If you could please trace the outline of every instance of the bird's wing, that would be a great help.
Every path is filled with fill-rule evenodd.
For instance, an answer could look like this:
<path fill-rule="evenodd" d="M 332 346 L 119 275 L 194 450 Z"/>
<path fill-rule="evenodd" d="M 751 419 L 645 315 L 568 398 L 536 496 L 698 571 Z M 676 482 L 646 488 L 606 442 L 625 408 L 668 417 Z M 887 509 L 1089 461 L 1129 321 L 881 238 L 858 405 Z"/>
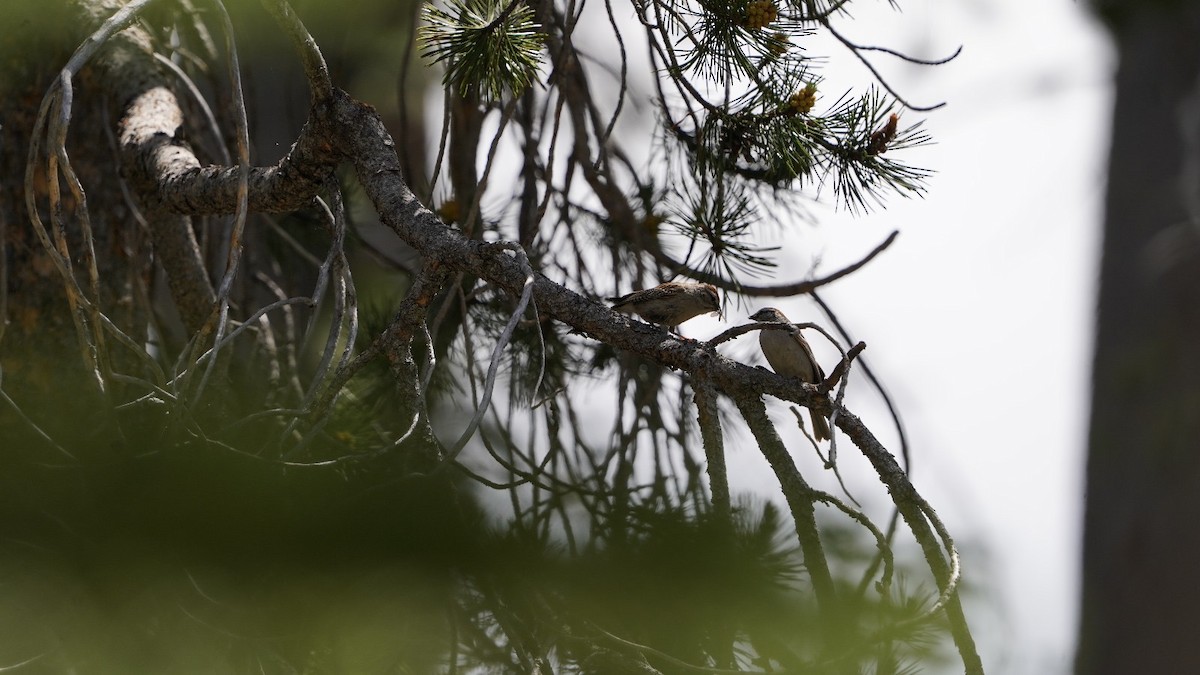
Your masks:
<path fill-rule="evenodd" d="M 813 384 L 824 380 L 825 375 L 810 346 L 797 330 L 795 333 L 788 335 L 791 339 L 795 340 L 804 352 L 812 368 L 814 377 Z"/>

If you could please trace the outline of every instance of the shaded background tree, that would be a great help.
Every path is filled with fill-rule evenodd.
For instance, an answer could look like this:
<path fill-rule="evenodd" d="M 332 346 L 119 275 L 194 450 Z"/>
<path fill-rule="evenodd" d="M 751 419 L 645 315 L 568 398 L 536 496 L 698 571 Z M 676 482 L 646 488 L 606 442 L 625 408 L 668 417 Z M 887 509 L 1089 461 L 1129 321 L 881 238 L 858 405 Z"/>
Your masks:
<path fill-rule="evenodd" d="M 1190 672 L 1200 668 L 1200 657 L 1189 643 L 1198 591 L 1192 577 L 1200 558 L 1200 456 L 1196 443 L 1199 422 L 1196 389 L 1200 384 L 1200 248 L 1197 237 L 1200 201 L 1200 97 L 1200 9 L 1193 3 L 1112 1 L 1093 3 L 1115 37 L 1119 57 L 1107 192 L 1088 457 L 1081 632 L 1076 668 L 1077 673 Z"/>
<path fill-rule="evenodd" d="M 812 291 L 819 281 L 758 288 L 743 282 L 771 265 L 749 236 L 765 208 L 777 215 L 800 205 L 789 189 L 824 182 L 846 206 L 860 209 L 887 192 L 919 193 L 922 173 L 891 158 L 923 138 L 917 126 L 900 126 L 893 104 L 879 92 L 843 96 L 815 114 L 819 77 L 791 40 L 829 23 L 839 7 L 637 6 L 651 58 L 664 65 L 662 170 L 648 169 L 610 140 L 625 91 L 610 108 L 592 93 L 585 56 L 572 42 L 579 16 L 551 5 L 454 6 L 431 18 L 430 54 L 452 64 L 466 63 L 471 34 L 511 41 L 512 60 L 493 70 L 448 70 L 445 130 L 436 166 L 445 161 L 449 189 L 434 200 L 448 230 L 393 178 L 402 173 L 417 187 L 435 183 L 397 160 L 372 113 L 332 90 L 314 51 L 305 51 L 314 105 L 300 139 L 275 170 L 249 170 L 250 154 L 236 61 L 189 5 L 158 7 L 142 27 L 114 39 L 80 78 L 96 80 L 95 128 L 76 124 L 66 80 L 44 100 L 27 171 L 5 223 L 29 222 L 42 247 L 15 241 L 11 268 L 66 282 L 22 285 L 46 292 L 12 305 L 26 319 L 5 358 L 6 373 L 25 368 L 34 375 L 16 382 L 4 427 L 32 463 L 13 474 L 12 522 L 44 540 L 44 528 L 24 516 L 37 508 L 63 527 L 52 550 L 74 543 L 83 522 L 103 552 L 128 562 L 141 546 L 172 542 L 164 569 L 219 568 L 228 555 L 264 575 L 311 573 L 314 560 L 340 569 L 367 559 L 426 565 L 456 607 L 432 644 L 449 644 L 450 660 L 529 671 L 615 658 L 722 667 L 854 667 L 864 659 L 894 671 L 899 646 L 921 655 L 915 634 L 945 607 L 967 670 L 980 669 L 954 593 L 958 564 L 947 534 L 892 458 L 849 411 L 825 395 L 843 380 L 850 357 L 821 389 L 801 389 L 612 314 L 586 299 L 684 274 L 752 298 Z M 759 398 L 763 392 L 827 411 L 874 464 L 922 546 L 942 593 L 932 608 L 904 607 L 913 597 L 891 598 L 891 556 L 861 565 L 859 589 L 834 577 L 813 507 L 829 503 L 864 524 L 857 509 L 809 485 L 775 433 Z M 468 564 L 514 547 L 528 559 L 522 571 L 557 562 L 554 546 L 566 546 L 572 563 L 606 564 L 595 593 L 610 598 L 648 567 L 647 588 L 698 559 L 721 562 L 695 581 L 712 607 L 690 632 L 655 636 L 660 621 L 637 626 L 630 606 L 610 617 L 496 569 Z M 734 511 L 723 482 L 719 394 L 731 398 L 779 476 L 803 556 L 776 539 L 781 521 L 768 506 Z M 602 445 L 590 440 L 569 382 L 606 368 L 618 375 L 615 428 Z M 63 140 L 68 128 L 86 138 L 110 138 L 112 153 L 92 171 L 113 205 L 102 216 L 90 182 L 76 186 Z M 272 640 L 253 628 L 233 636 L 261 664 L 264 652 L 290 668 L 308 658 L 345 659 L 348 639 L 311 654 L 308 639 Z M 490 178 L 506 160 L 480 131 L 485 122 L 514 132 L 523 181 L 510 197 L 484 202 Z M 780 636 L 750 627 L 779 625 L 771 601 L 748 603 L 746 617 L 729 612 L 738 599 L 759 597 L 754 586 L 724 598 L 717 587 L 747 577 L 745 564 L 761 566 L 793 629 Z M 471 526 L 483 518 L 459 484 L 465 476 L 512 499 L 511 528 L 499 536 Z M 360 328 L 356 255 L 381 259 L 382 317 Z M 333 167 L 349 159 L 376 216 L 332 188 Z M 550 89 L 545 97 L 510 77 L 487 84 L 494 72 L 525 73 L 545 47 Z M 198 97 L 175 96 L 176 76 L 229 101 L 208 119 Z M 116 7 L 91 4 L 62 20 L 86 31 Z M 157 44 L 193 72 L 159 70 L 146 49 Z M 54 423 L 64 390 L 87 425 Z M 371 228 L 376 218 L 409 246 L 383 248 Z M 249 211 L 303 212 L 280 222 L 243 220 Z M 208 139 L 218 128 L 234 140 L 236 161 Z M 194 167 L 182 131 L 217 168 Z M 225 54 L 227 79 L 199 67 L 196 53 L 215 63 Z M 510 360 L 501 384 L 508 400 L 492 400 L 499 359 Z M 455 394 L 466 398 L 471 423 L 456 422 Z M 192 588 L 206 599 L 209 583 L 187 575 Z M 426 666 L 445 657 L 436 649 L 420 653 Z M 803 584 L 786 583 L 804 559 Z M 58 329 L 39 321 L 53 307 Z M 645 593 L 627 598 L 644 612 Z M 809 587 L 819 606 L 805 609 Z"/>

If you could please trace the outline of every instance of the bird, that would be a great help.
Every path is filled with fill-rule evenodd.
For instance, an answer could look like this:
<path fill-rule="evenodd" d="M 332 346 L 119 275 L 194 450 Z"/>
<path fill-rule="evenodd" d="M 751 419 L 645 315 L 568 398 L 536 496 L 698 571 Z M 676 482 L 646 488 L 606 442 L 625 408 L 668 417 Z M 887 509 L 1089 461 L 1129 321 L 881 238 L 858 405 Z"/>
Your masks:
<path fill-rule="evenodd" d="M 774 371 L 778 374 L 797 378 L 807 383 L 814 384 L 821 382 L 824 378 L 824 373 L 814 356 L 810 346 L 797 329 L 788 331 L 780 330 L 759 330 L 759 339 L 761 350 Z M 767 307 L 759 310 L 748 318 L 761 322 L 792 323 L 779 309 Z M 818 440 L 828 440 L 831 436 L 830 428 L 826 418 L 816 411 L 810 410 L 814 436 Z"/>
<path fill-rule="evenodd" d="M 704 283 L 678 282 L 673 281 L 660 284 L 653 288 L 637 291 L 618 297 L 605 299 L 613 303 L 612 307 L 615 311 L 626 314 L 636 314 L 648 322 L 668 327 L 674 327 L 692 318 L 705 313 L 720 313 L 721 308 L 719 295 L 715 285 Z"/>

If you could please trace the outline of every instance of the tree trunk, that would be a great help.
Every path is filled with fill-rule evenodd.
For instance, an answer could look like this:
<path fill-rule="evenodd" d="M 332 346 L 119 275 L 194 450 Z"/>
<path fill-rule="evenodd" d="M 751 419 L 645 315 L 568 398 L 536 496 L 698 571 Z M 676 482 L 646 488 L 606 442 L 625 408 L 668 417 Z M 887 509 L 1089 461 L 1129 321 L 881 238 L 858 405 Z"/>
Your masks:
<path fill-rule="evenodd" d="M 1200 566 L 1200 234 L 1200 6 L 1191 2 L 1114 2 L 1099 7 L 1113 29 L 1120 55 L 1108 185 L 1087 475 L 1081 636 L 1076 666 L 1077 675 L 1200 672 L 1200 651 L 1194 644 L 1200 588 L 1195 575 Z"/>
<path fill-rule="evenodd" d="M 67 420 L 67 432 L 91 433 L 96 430 L 86 422 L 97 402 L 94 381 L 83 364 L 90 360 L 110 358 L 107 354 L 82 354 L 77 324 L 65 293 L 63 279 L 44 246 L 40 243 L 27 208 L 27 198 L 35 204 L 42 224 L 53 238 L 57 230 L 70 253 L 73 273 L 86 294 L 98 300 L 111 320 L 135 341 L 146 342 L 148 321 L 138 296 L 152 291 L 150 245 L 123 192 L 113 134 L 113 106 L 86 68 L 78 79 L 66 147 L 71 166 L 84 192 L 91 244 L 83 236 L 80 199 L 65 176 L 52 185 L 47 179 L 45 142 L 39 146 L 37 168 L 26 183 L 26 166 L 40 101 L 74 46 L 85 37 L 81 23 L 63 3 L 11 2 L 0 8 L 0 23 L 8 35 L 0 55 L 0 273 L 0 387 L 39 423 Z M 27 426 L 9 404 L 0 402 L 0 438 L 23 439 Z M 56 213 L 49 206 L 51 192 L 61 193 L 62 209 Z M 89 280 L 88 250 L 94 252 L 97 282 Z M 114 365 L 132 370 L 126 362 Z"/>

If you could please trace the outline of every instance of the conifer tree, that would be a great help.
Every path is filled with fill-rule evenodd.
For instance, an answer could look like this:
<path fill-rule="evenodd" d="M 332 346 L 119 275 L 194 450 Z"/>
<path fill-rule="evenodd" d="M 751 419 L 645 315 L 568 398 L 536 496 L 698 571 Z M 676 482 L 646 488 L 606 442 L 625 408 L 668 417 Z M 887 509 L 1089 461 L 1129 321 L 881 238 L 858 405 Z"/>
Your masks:
<path fill-rule="evenodd" d="M 73 31 L 69 45 L 32 29 L 6 67 L 0 287 L 3 438 L 11 449 L 5 524 L 24 528 L 52 562 L 93 566 L 87 582 L 130 597 L 107 645 L 84 644 L 83 630 L 42 651 L 48 663 L 170 670 L 178 648 L 143 658 L 123 645 L 168 642 L 206 660 L 235 647 L 225 666 L 286 672 L 390 668 L 414 672 L 913 672 L 949 638 L 967 673 L 983 672 L 959 599 L 961 566 L 952 535 L 844 396 L 862 354 L 829 311 L 829 326 L 801 324 L 831 341 L 842 357 L 809 385 L 728 358 L 720 345 L 753 331 L 799 329 L 737 319 L 745 301 L 810 293 L 866 264 L 891 238 L 857 264 L 821 279 L 779 280 L 772 251 L 757 243 L 765 224 L 803 219 L 806 200 L 819 193 L 856 212 L 923 193 L 928 170 L 905 163 L 905 150 L 928 141 L 921 114 L 882 78 L 860 93 L 821 78 L 820 58 L 912 58 L 842 36 L 849 0 L 634 0 L 631 4 L 463 0 L 427 5 L 402 48 L 405 72 L 441 69 L 444 118 L 427 166 L 413 138 L 395 138 L 376 109 L 347 95 L 297 11 L 283 0 L 262 0 L 261 9 L 177 2 L 66 2 L 52 10 L 17 2 L 3 10 L 36 27 L 53 10 Z M 279 162 L 258 166 L 239 46 L 268 32 L 288 37 L 311 91 L 306 121 Z M 713 284 L 736 326 L 702 343 L 611 310 L 602 299 L 674 281 Z M 809 476 L 767 413 L 776 404 L 829 417 L 834 446 L 809 442 L 828 472 Z M 848 495 L 836 495 L 838 451 L 864 455 L 895 506 L 881 527 Z M 731 495 L 725 440 L 749 436 L 778 478 L 779 495 Z M 845 47 L 840 55 L 809 55 L 805 40 L 824 31 Z M 894 551 L 902 523 L 920 547 L 919 559 Z M 143 589 L 191 599 L 166 608 L 141 599 Z M 402 113 L 417 110 L 411 85 L 400 92 Z M 159 642 L 127 625 L 165 626 Z M 62 529 L 32 526 L 35 511 Z M 242 29 L 255 11 L 271 20 Z"/>

